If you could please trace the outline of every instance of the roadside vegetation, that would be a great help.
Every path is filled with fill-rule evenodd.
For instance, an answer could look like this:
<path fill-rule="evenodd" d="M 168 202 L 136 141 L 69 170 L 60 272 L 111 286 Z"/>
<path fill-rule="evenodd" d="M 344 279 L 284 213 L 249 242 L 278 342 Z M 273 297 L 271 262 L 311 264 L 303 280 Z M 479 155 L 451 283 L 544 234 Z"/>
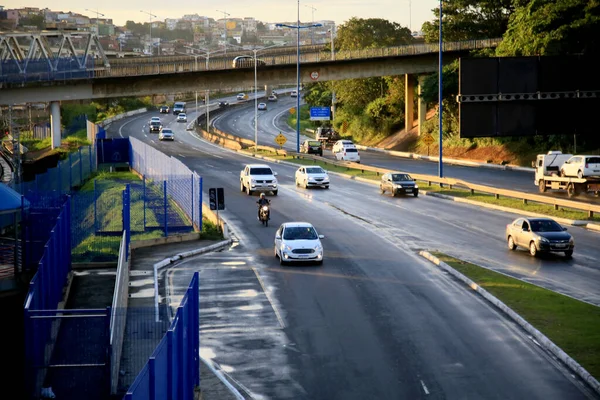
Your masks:
<path fill-rule="evenodd" d="M 596 378 L 600 380 L 600 313 L 600 307 L 586 303 L 544 288 L 539 287 L 488 269 L 454 258 L 442 253 L 432 252 L 439 259 L 469 278 L 503 302 L 551 340 Z"/>
<path fill-rule="evenodd" d="M 122 192 L 127 184 L 141 183 L 140 177 L 130 172 L 99 172 L 86 182 L 74 196 L 74 200 L 77 204 L 78 197 L 89 199 L 94 190 L 94 179 L 98 188 L 102 188 L 97 200 L 98 206 L 95 210 L 93 201 L 83 201 L 86 207 L 73 216 L 81 222 L 82 230 L 87 236 L 76 238 L 79 242 L 72 252 L 73 262 L 90 262 L 114 260 L 118 254 L 120 244 L 122 227 Z M 144 202 L 141 196 L 132 195 L 130 207 L 131 221 L 131 241 L 151 239 L 163 237 L 163 231 L 158 229 L 143 228 Z M 222 234 L 217 226 L 204 217 L 202 231 L 200 236 L 201 240 L 222 240 Z M 146 225 L 157 227 L 162 216 L 156 215 L 151 207 L 146 207 L 145 214 Z M 176 204 L 170 199 L 170 208 L 181 214 L 183 213 Z M 94 220 L 96 214 L 98 218 L 96 229 L 90 226 Z M 152 190 L 148 185 L 146 190 Z M 179 215 L 185 219 L 185 215 Z"/>
<path fill-rule="evenodd" d="M 477 202 L 496 205 L 511 208 L 517 211 L 525 211 L 547 215 L 552 217 L 579 220 L 584 220 L 597 223 L 600 223 L 600 216 L 596 215 L 592 218 L 588 218 L 587 212 L 561 207 L 556 211 L 552 205 L 541 204 L 529 201 L 525 205 L 522 200 L 504 197 L 496 199 L 494 195 L 482 193 L 477 193 L 471 194 L 470 190 L 454 187 L 451 189 L 447 186 L 441 187 L 438 185 L 429 185 L 424 181 L 418 181 L 420 191 L 439 193 L 445 195 L 463 198 Z M 264 150 L 260 150 L 257 154 L 278 160 L 282 160 L 292 162 L 301 165 L 318 165 L 328 171 L 341 173 L 352 176 L 377 181 L 381 180 L 381 174 L 367 170 L 362 170 L 353 168 L 337 166 L 325 161 L 319 161 L 301 158 L 295 158 L 289 155 L 280 155 Z"/>
<path fill-rule="evenodd" d="M 444 41 L 462 41 L 474 39 L 504 38 L 499 48 L 471 52 L 471 56 L 547 56 L 581 54 L 592 57 L 600 52 L 599 37 L 588 34 L 600 30 L 597 4 L 584 0 L 573 0 L 568 2 L 492 0 L 473 0 L 458 2 L 450 2 L 444 6 Z M 423 76 L 422 95 L 429 111 L 423 131 L 432 135 L 436 144 L 429 146 L 421 143 L 414 127 L 410 132 L 404 132 L 405 110 L 405 76 L 394 76 L 311 83 L 306 85 L 302 95 L 308 106 L 330 106 L 334 92 L 336 97 L 336 117 L 331 123 L 337 131 L 358 143 L 369 146 L 384 146 L 389 149 L 425 154 L 438 152 L 438 73 Z M 529 166 L 536 154 L 545 153 L 549 150 L 560 150 L 564 153 L 600 154 L 600 135 L 557 135 L 502 138 L 461 139 L 459 133 L 459 120 L 457 100 L 459 64 L 455 62 L 443 67 L 443 146 L 446 156 Z M 370 18 L 353 18 L 338 26 L 335 51 L 354 50 L 418 43 L 424 39 L 413 38 L 408 29 L 384 19 Z M 438 43 L 438 9 L 433 9 L 433 21 L 426 21 L 422 27 L 425 42 Z M 555 118 L 587 118 L 583 116 L 561 115 Z M 417 111 L 417 96 L 415 95 L 415 114 Z M 345 121 L 347 132 L 341 130 Z M 366 36 L 364 32 L 377 32 Z M 295 127 L 290 118 L 290 126 Z"/>

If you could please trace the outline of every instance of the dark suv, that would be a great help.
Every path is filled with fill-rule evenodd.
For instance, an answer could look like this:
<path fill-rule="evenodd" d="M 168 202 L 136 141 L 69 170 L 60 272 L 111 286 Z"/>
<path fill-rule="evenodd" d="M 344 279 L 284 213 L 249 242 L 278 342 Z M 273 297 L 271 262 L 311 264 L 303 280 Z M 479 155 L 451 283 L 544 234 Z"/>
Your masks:
<path fill-rule="evenodd" d="M 151 133 L 156 132 L 160 132 L 161 128 L 162 130 L 162 125 L 160 122 L 156 121 L 152 121 L 149 126 L 149 132 Z"/>
<path fill-rule="evenodd" d="M 323 150 L 321 142 L 316 140 L 305 140 L 302 144 L 300 148 L 300 152 L 302 153 L 311 154 L 316 154 L 320 156 L 323 156 Z"/>

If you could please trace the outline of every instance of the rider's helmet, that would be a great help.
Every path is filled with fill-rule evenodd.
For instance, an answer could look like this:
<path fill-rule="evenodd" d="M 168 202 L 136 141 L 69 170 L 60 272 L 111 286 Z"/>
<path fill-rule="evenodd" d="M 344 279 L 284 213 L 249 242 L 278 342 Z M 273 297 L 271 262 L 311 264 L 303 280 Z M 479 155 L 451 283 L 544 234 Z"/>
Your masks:
<path fill-rule="evenodd" d="M 260 197 L 261 199 L 265 197 L 265 194 L 264 193 L 260 193 Z"/>

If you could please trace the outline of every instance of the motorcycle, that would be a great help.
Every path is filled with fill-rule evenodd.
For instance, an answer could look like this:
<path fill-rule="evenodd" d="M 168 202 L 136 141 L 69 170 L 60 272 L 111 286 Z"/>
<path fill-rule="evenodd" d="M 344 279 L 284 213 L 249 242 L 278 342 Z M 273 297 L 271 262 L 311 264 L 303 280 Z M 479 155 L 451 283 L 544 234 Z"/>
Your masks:
<path fill-rule="evenodd" d="M 268 222 L 270 218 L 270 205 L 261 205 L 260 208 L 259 215 L 259 219 L 262 223 L 264 225 L 268 227 Z"/>

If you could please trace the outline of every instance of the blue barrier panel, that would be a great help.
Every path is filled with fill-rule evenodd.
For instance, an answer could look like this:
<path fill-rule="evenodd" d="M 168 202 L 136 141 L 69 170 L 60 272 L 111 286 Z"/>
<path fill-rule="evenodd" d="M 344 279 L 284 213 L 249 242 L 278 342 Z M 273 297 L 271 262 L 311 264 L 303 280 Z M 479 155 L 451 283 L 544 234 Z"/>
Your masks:
<path fill-rule="evenodd" d="M 200 383 L 199 354 L 199 275 L 196 271 L 179 306 L 169 329 L 125 395 L 124 400 L 148 399 L 193 400 L 194 390 Z"/>
<path fill-rule="evenodd" d="M 77 61 L 74 57 L 61 57 L 58 61 L 56 70 L 52 70 L 47 60 L 42 58 L 37 60 L 31 59 L 27 60 L 27 64 L 23 61 L 16 61 L 12 59 L 0 61 L 0 82 L 24 82 L 49 81 L 92 78 L 94 74 L 93 70 L 94 66 L 94 58 L 89 55 L 85 61 L 83 69 L 79 68 Z M 78 57 L 80 61 L 84 61 L 82 57 Z"/>
<path fill-rule="evenodd" d="M 100 139 L 96 141 L 97 160 L 99 164 L 110 163 L 129 163 L 129 139 L 125 138 L 112 138 L 110 139 Z"/>

